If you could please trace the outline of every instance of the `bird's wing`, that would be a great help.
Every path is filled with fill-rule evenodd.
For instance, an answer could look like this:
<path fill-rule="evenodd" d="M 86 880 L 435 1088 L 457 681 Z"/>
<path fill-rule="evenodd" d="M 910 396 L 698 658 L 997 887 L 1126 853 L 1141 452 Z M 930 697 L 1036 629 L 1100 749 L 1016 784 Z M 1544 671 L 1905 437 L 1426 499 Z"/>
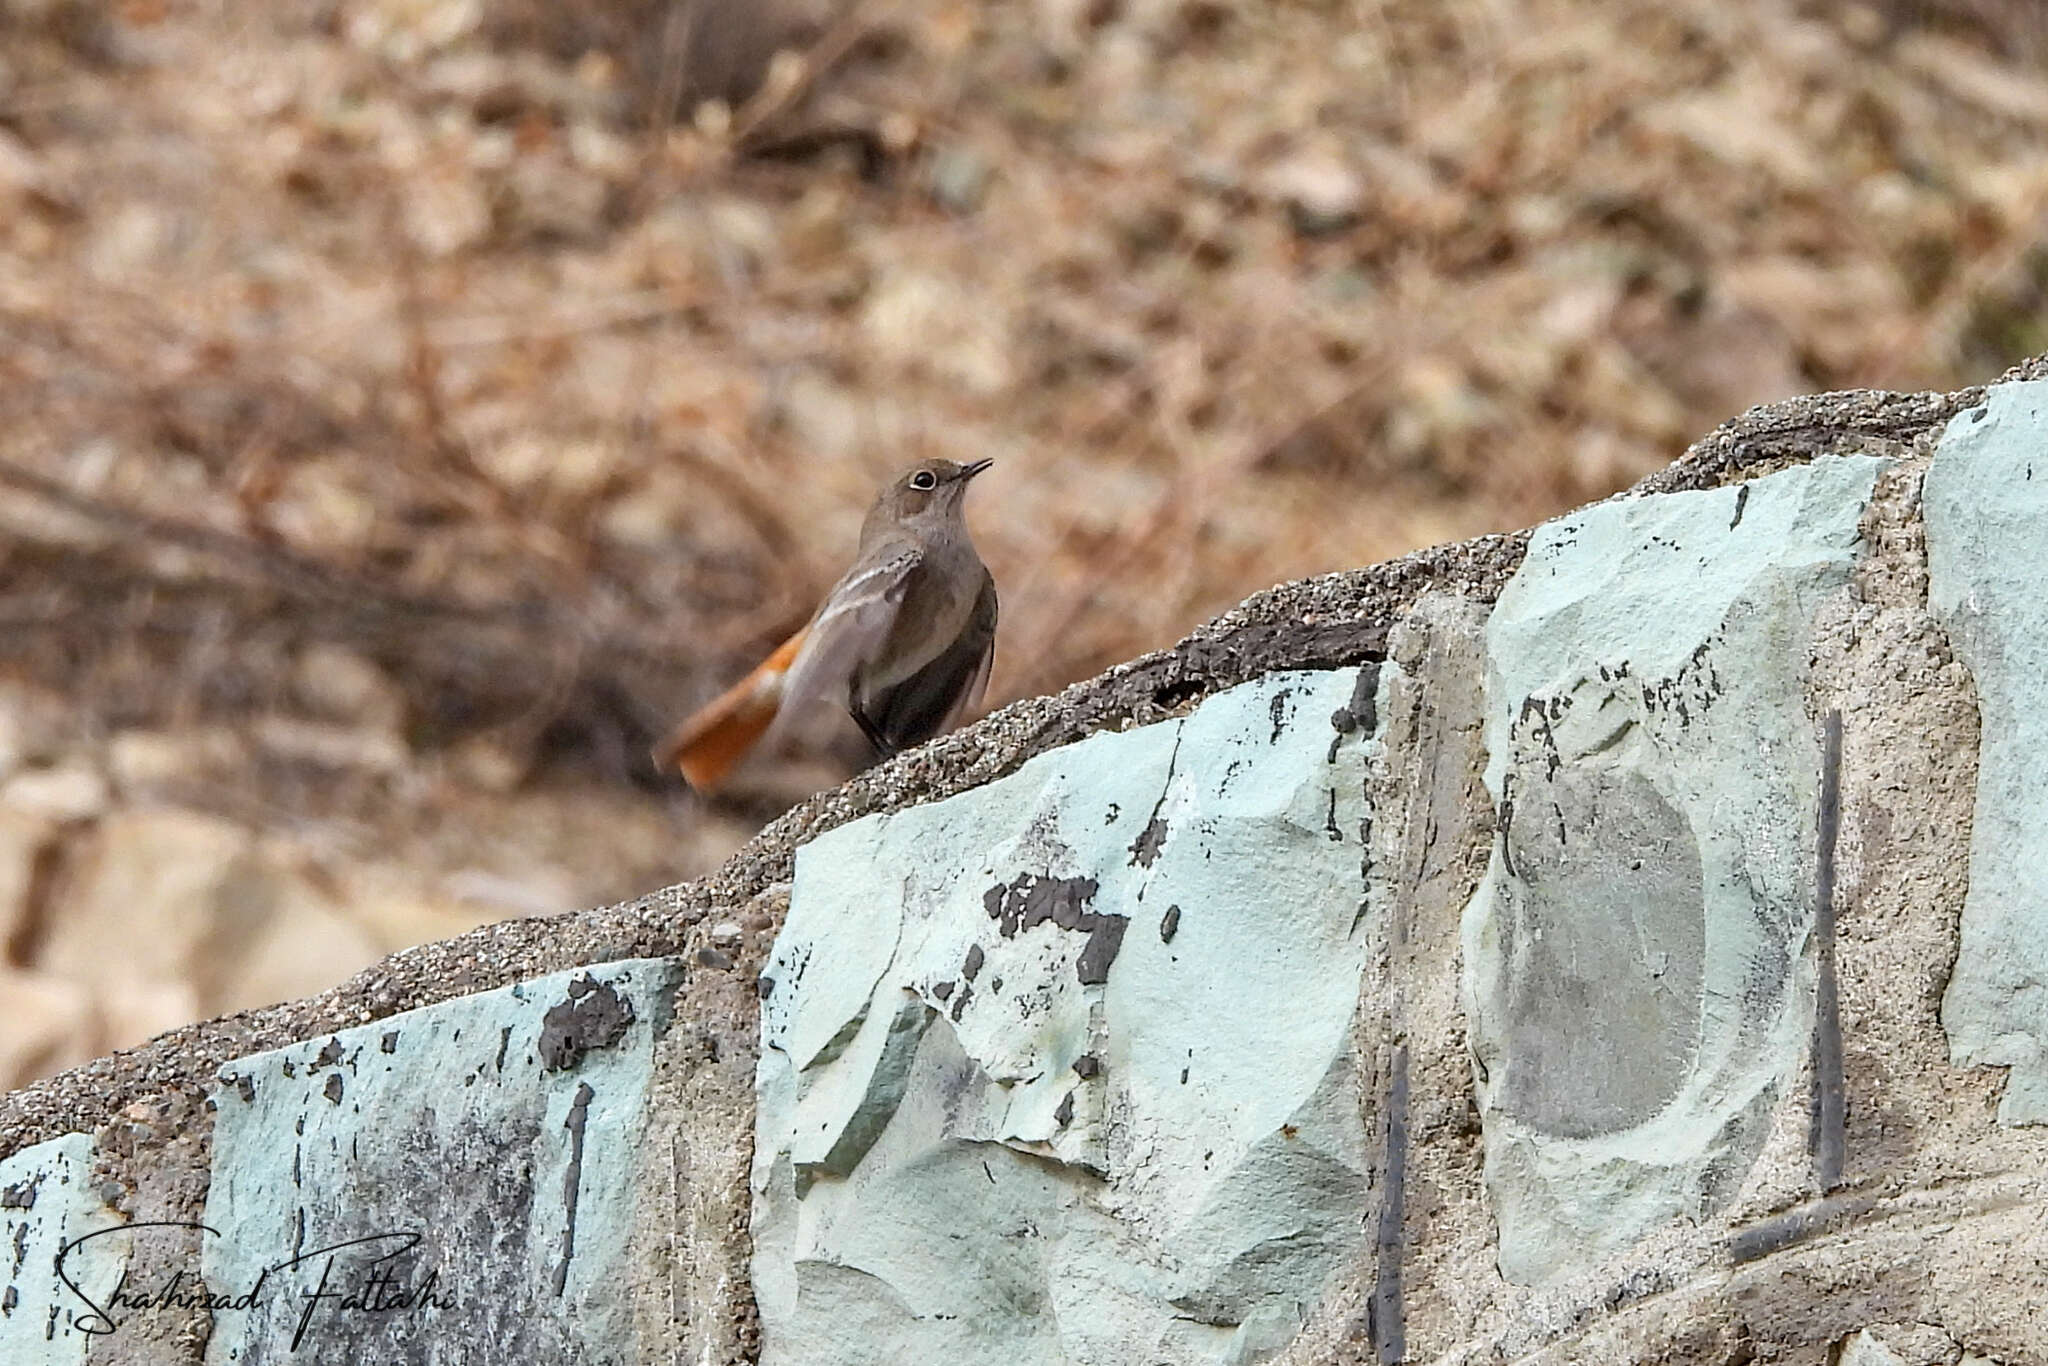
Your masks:
<path fill-rule="evenodd" d="M 951 730 L 959 725 L 981 705 L 992 668 L 997 627 L 998 603 L 993 577 L 985 568 L 983 584 L 963 643 L 974 642 L 976 666 L 959 692 L 940 727 L 941 731 Z"/>
<path fill-rule="evenodd" d="M 804 642 L 784 680 L 780 710 L 766 737 L 771 745 L 780 739 L 793 719 L 820 701 L 846 704 L 848 685 L 858 664 L 872 657 L 892 630 L 912 575 L 924 557 L 914 546 L 906 546 L 875 561 L 857 564 L 832 590 L 807 629 Z"/>
<path fill-rule="evenodd" d="M 993 579 L 984 568 L 983 582 L 967 623 L 956 641 L 927 665 L 901 683 L 866 700 L 866 721 L 887 752 L 900 752 L 960 724 L 980 703 L 991 665 L 996 631 L 997 603 Z"/>

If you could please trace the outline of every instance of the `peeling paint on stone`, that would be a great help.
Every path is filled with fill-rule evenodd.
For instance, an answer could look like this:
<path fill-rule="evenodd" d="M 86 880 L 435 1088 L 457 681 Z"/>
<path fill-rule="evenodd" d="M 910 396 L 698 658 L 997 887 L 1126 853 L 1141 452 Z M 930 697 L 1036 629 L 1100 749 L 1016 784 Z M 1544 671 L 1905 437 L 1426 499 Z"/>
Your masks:
<path fill-rule="evenodd" d="M 1363 895 L 1364 768 L 1379 742 L 1363 732 L 1332 759 L 1324 720 L 1354 699 L 1356 670 L 1275 675 L 1210 699 L 1187 718 L 1091 739 L 1030 761 L 1017 774 L 943 802 L 841 827 L 801 851 L 790 916 L 768 970 L 785 988 L 765 1002 L 755 1165 L 755 1278 L 769 1366 L 905 1362 L 1252 1363 L 1284 1345 L 1341 1256 L 1373 1238 L 1364 1219 L 1370 1161 L 1351 1031 L 1365 948 L 1353 919 Z M 974 949 L 991 992 L 938 994 Z M 1161 932 L 1124 933 L 1134 915 Z"/>
<path fill-rule="evenodd" d="M 72 1134 L 29 1147 L 0 1162 L 0 1280 L 0 1360 L 11 1366 L 83 1366 L 95 1336 L 80 1327 L 105 1330 L 126 1317 L 116 1308 L 112 1325 L 95 1315 L 94 1306 L 112 1309 L 107 1298 L 122 1276 L 131 1240 L 152 1235 L 149 1229 L 90 1238 L 93 1233 L 121 1227 L 123 1221 L 90 1188 L 94 1144 L 88 1135 Z M 78 1292 L 66 1288 L 57 1268 L 61 1252 L 64 1272 Z"/>
<path fill-rule="evenodd" d="M 544 1016 L 537 1047 L 544 1068 L 554 1072 L 574 1068 L 590 1050 L 609 1047 L 622 1037 L 635 1018 L 631 999 L 621 994 L 610 982 L 598 982 L 587 973 L 569 982 L 565 1000 L 551 1007 Z"/>
<path fill-rule="evenodd" d="M 1820 601 L 1846 584 L 1858 548 L 1858 521 L 1884 460 L 1833 456 L 1731 488 L 1607 502 L 1542 527 L 1488 622 L 1488 786 L 1498 802 L 1500 830 L 1490 871 L 1464 915 L 1466 987 L 1502 1273 L 1524 1283 L 1625 1245 L 1669 1218 L 1700 1216 L 1729 1198 L 1758 1149 L 1769 1109 L 1801 1070 L 1812 1008 L 1812 971 L 1803 954 L 1812 918 L 1819 744 L 1803 698 L 1809 628 Z"/>
<path fill-rule="evenodd" d="M 217 1315 L 208 1366 L 306 1360 L 421 1360 L 455 1362 L 540 1361 L 619 1362 L 633 1338 L 627 1267 L 653 1053 L 681 974 L 672 960 L 628 960 L 462 998 L 310 1043 L 242 1058 L 223 1074 L 204 1222 L 223 1233 L 204 1242 L 201 1270 L 215 1293 L 239 1293 L 264 1275 L 276 1294 L 259 1310 Z M 296 1354 L 290 1351 L 309 1292 L 320 1280 L 361 1292 L 377 1271 L 390 1277 L 386 1291 L 419 1297 L 409 1308 L 385 1313 L 350 1312 L 321 1302 Z"/>

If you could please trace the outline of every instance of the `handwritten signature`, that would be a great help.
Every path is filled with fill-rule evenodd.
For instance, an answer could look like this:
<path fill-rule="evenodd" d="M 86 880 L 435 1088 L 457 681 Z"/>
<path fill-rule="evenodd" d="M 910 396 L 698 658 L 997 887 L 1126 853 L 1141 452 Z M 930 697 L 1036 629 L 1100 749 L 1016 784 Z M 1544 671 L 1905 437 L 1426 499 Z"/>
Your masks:
<path fill-rule="evenodd" d="M 183 1228 L 218 1237 L 219 1231 L 202 1223 L 182 1221 L 136 1221 L 89 1233 L 65 1243 L 56 1256 L 56 1272 L 63 1286 L 85 1308 L 71 1313 L 71 1325 L 86 1335 L 109 1335 L 121 1325 L 116 1310 L 138 1311 L 165 1307 L 204 1308 L 213 1313 L 265 1308 L 271 1301 L 265 1291 L 273 1276 L 318 1263 L 318 1284 L 298 1292 L 304 1301 L 290 1345 L 295 1352 L 307 1335 L 317 1313 L 397 1313 L 454 1308 L 453 1296 L 438 1289 L 438 1271 L 431 1270 L 415 1284 L 401 1280 L 393 1263 L 417 1247 L 422 1236 L 414 1232 L 389 1232 L 354 1238 L 307 1251 L 262 1269 L 253 1285 L 239 1295 L 219 1293 L 179 1269 L 156 1291 L 131 1290 L 127 1269 L 103 1302 L 88 1296 L 67 1271 L 67 1259 L 82 1245 L 105 1236 L 148 1228 Z M 337 1257 L 353 1251 L 340 1275 L 336 1274 Z"/>

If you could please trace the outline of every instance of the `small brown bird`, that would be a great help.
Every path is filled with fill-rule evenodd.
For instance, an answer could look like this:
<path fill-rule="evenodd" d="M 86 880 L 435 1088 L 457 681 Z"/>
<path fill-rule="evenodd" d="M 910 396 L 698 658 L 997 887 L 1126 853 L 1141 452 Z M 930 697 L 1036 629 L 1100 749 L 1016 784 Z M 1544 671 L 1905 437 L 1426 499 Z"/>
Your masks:
<path fill-rule="evenodd" d="M 962 508 L 968 484 L 993 461 L 966 464 L 932 458 L 911 468 L 879 493 L 863 524 L 857 558 L 808 623 L 743 679 L 683 722 L 652 754 L 658 769 L 676 768 L 698 790 L 713 790 L 764 734 L 772 743 L 812 704 L 829 701 L 844 705 L 880 756 L 892 756 L 960 723 L 981 701 L 992 661 L 998 610 L 994 580 L 971 543 Z"/>

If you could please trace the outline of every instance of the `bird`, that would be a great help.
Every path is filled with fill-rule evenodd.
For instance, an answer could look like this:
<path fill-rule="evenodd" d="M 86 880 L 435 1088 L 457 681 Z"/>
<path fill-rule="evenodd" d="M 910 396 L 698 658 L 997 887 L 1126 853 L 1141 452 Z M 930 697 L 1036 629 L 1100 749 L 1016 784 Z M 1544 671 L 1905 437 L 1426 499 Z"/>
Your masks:
<path fill-rule="evenodd" d="M 963 511 L 970 482 L 995 462 L 985 459 L 966 464 L 935 458 L 921 461 L 880 489 L 863 522 L 856 558 L 807 623 L 736 684 L 679 724 L 652 753 L 658 771 L 677 771 L 698 792 L 713 792 L 757 742 L 773 746 L 815 705 L 828 702 L 844 706 L 880 758 L 891 757 L 961 723 L 981 702 L 993 660 L 998 613 L 995 581 L 973 545 Z"/>

